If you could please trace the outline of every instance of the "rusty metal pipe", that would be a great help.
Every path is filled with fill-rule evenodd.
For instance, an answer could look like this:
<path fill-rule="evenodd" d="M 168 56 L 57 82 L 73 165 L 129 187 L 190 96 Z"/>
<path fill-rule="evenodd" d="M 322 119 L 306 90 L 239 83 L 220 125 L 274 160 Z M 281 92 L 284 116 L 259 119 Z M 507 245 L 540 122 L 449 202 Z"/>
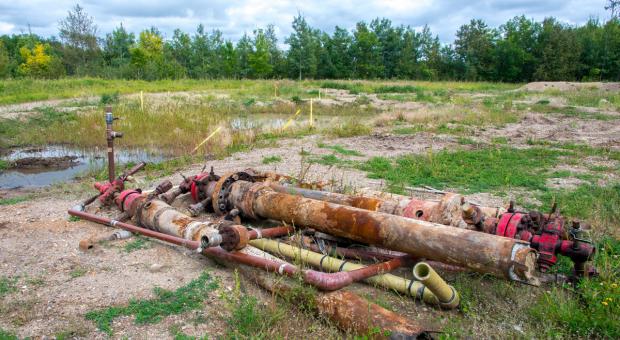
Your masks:
<path fill-rule="evenodd" d="M 226 198 L 228 205 L 238 209 L 247 217 L 272 219 L 297 226 L 310 227 L 320 231 L 393 250 L 401 251 L 415 256 L 466 267 L 478 272 L 496 275 L 531 284 L 539 284 L 533 274 L 535 269 L 536 252 L 529 247 L 529 243 L 479 232 L 442 225 L 379 212 L 375 212 L 306 198 L 278 192 L 261 183 L 252 183 L 244 181 L 235 181 L 230 188 L 230 192 Z"/>
<path fill-rule="evenodd" d="M 426 339 L 432 339 L 431 333 L 437 331 L 436 327 L 411 320 L 368 301 L 349 291 L 342 290 L 331 292 L 300 295 L 292 293 L 297 290 L 292 282 L 274 278 L 274 277 L 266 273 L 244 265 L 236 266 L 242 274 L 270 292 L 290 299 L 291 293 L 301 301 L 293 301 L 302 305 L 310 305 L 315 307 L 318 314 L 329 319 L 340 329 L 346 332 L 350 332 L 356 335 L 367 335 L 372 333 L 373 339 Z M 376 332 L 378 328 L 380 332 Z"/>
<path fill-rule="evenodd" d="M 281 275 L 294 276 L 301 274 L 305 282 L 314 286 L 321 290 L 330 291 L 337 290 L 349 285 L 357 280 L 361 280 L 374 275 L 378 271 L 383 269 L 383 266 L 378 266 L 373 270 L 367 270 L 356 272 L 349 272 L 327 273 L 311 270 L 300 271 L 297 267 L 289 264 L 284 264 L 258 257 L 245 254 L 241 252 L 229 252 L 219 247 L 203 248 L 200 241 L 183 238 L 148 229 L 81 211 L 71 209 L 67 212 L 73 216 L 79 217 L 83 219 L 102 224 L 120 228 L 146 236 L 151 237 L 170 243 L 183 246 L 192 249 L 200 250 L 203 254 L 224 260 L 236 262 L 259 268 L 271 272 L 275 272 Z"/>
<path fill-rule="evenodd" d="M 252 239 L 269 238 L 278 237 L 288 235 L 295 231 L 294 227 L 290 226 L 282 226 L 278 227 L 275 227 L 263 229 L 251 229 L 249 232 L 249 239 L 254 240 Z"/>

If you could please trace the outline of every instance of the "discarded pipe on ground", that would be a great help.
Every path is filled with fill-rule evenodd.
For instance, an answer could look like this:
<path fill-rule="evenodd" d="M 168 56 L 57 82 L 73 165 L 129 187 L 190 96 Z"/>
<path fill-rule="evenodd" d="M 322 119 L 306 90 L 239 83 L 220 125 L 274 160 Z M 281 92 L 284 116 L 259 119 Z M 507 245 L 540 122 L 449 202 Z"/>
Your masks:
<path fill-rule="evenodd" d="M 94 238 L 90 238 L 82 239 L 79 243 L 79 248 L 84 251 L 92 249 L 96 244 L 101 242 L 118 240 L 130 238 L 133 234 L 131 232 L 124 230 L 119 230 L 106 237 Z"/>
<path fill-rule="evenodd" d="M 346 332 L 351 332 L 357 335 L 364 335 L 373 334 L 372 337 L 378 339 L 432 339 L 431 333 L 438 331 L 435 327 L 405 318 L 400 315 L 368 301 L 349 291 L 342 290 L 330 292 L 318 292 L 311 294 L 298 294 L 294 284 L 287 280 L 277 279 L 267 273 L 248 266 L 236 264 L 236 266 L 243 275 L 265 289 L 273 293 L 289 299 L 293 296 L 296 304 L 315 307 L 318 313 L 332 321 L 339 328 Z M 253 248 L 254 255 L 258 249 L 249 246 L 245 249 Z M 275 257 L 274 261 L 285 262 Z"/>
<path fill-rule="evenodd" d="M 84 212 L 70 209 L 68 214 L 98 223 L 118 227 L 133 232 L 139 233 L 143 235 L 156 238 L 166 242 L 184 246 L 193 249 L 200 249 L 203 254 L 216 257 L 225 260 L 238 262 L 261 268 L 265 270 L 278 273 L 281 275 L 293 276 L 301 274 L 305 282 L 314 286 L 322 290 L 330 291 L 340 289 L 357 281 L 363 280 L 380 272 L 389 269 L 389 265 L 382 264 L 378 264 L 362 269 L 349 272 L 325 273 L 312 270 L 308 270 L 300 271 L 297 267 L 289 265 L 283 265 L 257 257 L 244 254 L 236 251 L 228 252 L 220 247 L 209 247 L 204 238 L 200 241 L 180 237 L 136 226 L 104 217 Z M 173 232 L 169 228 L 164 231 Z"/>
<path fill-rule="evenodd" d="M 357 271 L 367 267 L 363 265 L 342 260 L 296 247 L 273 240 L 263 239 L 250 241 L 250 244 L 260 249 L 283 256 L 311 264 L 312 266 L 317 267 L 321 270 L 327 270 L 332 272 L 343 271 Z M 366 282 L 403 293 L 430 304 L 437 304 L 441 301 L 428 289 L 420 282 L 410 280 L 387 273 L 389 269 L 378 275 L 367 278 Z M 383 263 L 393 263 L 390 268 L 395 269 L 405 264 L 408 260 L 402 257 L 397 257 Z"/>
<path fill-rule="evenodd" d="M 413 271 L 414 278 L 419 281 L 432 291 L 441 306 L 448 309 L 456 308 L 460 302 L 460 298 L 458 293 L 453 286 L 447 284 L 435 271 L 431 266 L 424 262 L 419 262 L 414 266 Z"/>
<path fill-rule="evenodd" d="M 466 267 L 478 272 L 496 275 L 531 284 L 539 284 L 534 274 L 536 254 L 527 242 L 497 236 L 403 217 L 389 214 L 364 210 L 277 192 L 262 183 L 254 183 L 243 181 L 234 181 L 225 191 L 221 190 L 214 192 L 214 202 L 219 202 L 217 206 L 229 209 L 239 209 L 244 216 L 252 218 L 266 218 L 284 222 L 297 226 L 310 227 L 320 231 L 393 250 L 401 251 L 415 256 Z"/>

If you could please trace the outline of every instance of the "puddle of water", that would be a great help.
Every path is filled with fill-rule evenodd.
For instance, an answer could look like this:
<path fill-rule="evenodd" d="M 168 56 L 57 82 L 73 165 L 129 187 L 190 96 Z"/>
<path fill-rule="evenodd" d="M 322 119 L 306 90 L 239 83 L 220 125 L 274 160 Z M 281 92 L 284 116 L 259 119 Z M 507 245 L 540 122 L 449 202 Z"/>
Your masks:
<path fill-rule="evenodd" d="M 45 146 L 47 147 L 14 149 L 7 155 L 3 155 L 0 159 L 11 161 L 30 157 L 40 158 L 76 156 L 75 163 L 65 168 L 11 169 L 0 172 L 0 189 L 8 189 L 22 187 L 42 187 L 56 183 L 69 181 L 82 174 L 94 169 L 102 169 L 107 163 L 106 148 L 94 149 L 81 149 L 68 146 Z M 265 131 L 278 130 L 284 127 L 292 116 L 277 114 L 254 114 L 233 118 L 228 122 L 233 130 L 241 130 L 256 129 Z M 136 163 L 142 161 L 157 163 L 170 158 L 160 153 L 155 153 L 138 149 L 115 149 L 116 164 L 124 164 L 130 162 Z M 334 125 L 342 121 L 341 117 L 335 116 L 315 116 L 313 120 L 316 127 L 320 128 Z M 308 114 L 294 118 L 288 128 L 307 126 L 309 122 Z"/>
<path fill-rule="evenodd" d="M 73 156 L 77 157 L 74 164 L 66 168 L 11 169 L 0 172 L 0 189 L 8 189 L 22 187 L 41 187 L 50 185 L 56 183 L 69 181 L 82 174 L 94 169 L 100 169 L 107 164 L 107 155 L 104 148 L 100 149 L 79 149 L 63 146 L 50 146 L 43 148 L 27 148 L 15 149 L 9 154 L 1 159 L 11 161 L 31 157 L 40 158 Z M 115 157 L 117 164 L 124 164 L 130 162 L 136 163 L 142 161 L 158 163 L 168 158 L 163 155 L 136 149 L 135 150 L 115 149 Z"/>

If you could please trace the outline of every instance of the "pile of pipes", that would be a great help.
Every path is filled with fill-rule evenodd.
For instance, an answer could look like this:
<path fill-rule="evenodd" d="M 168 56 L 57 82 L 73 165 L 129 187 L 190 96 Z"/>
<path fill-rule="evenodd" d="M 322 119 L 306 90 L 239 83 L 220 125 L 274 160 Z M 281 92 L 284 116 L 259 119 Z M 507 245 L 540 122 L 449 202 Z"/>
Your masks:
<path fill-rule="evenodd" d="M 125 180 L 145 166 L 143 162 L 118 177 L 114 175 L 114 139 L 122 135 L 113 131 L 111 110 L 107 110 L 109 173 L 109 182 L 95 184 L 98 194 L 68 211 L 70 215 L 189 248 L 237 268 L 264 288 L 280 294 L 292 288 L 285 281 L 273 279 L 273 274 L 299 278 L 320 291 L 314 298 L 318 312 L 333 320 L 342 329 L 359 334 L 378 328 L 394 337 L 428 337 L 437 329 L 401 316 L 372 303 L 343 288 L 357 282 L 364 282 L 395 291 L 439 308 L 452 309 L 459 305 L 459 293 L 439 276 L 433 267 L 441 271 L 474 271 L 536 286 L 561 255 L 570 258 L 574 264 L 574 278 L 596 274 L 589 264 L 595 249 L 580 224 L 574 221 L 569 227 L 555 207 L 548 213 L 517 211 L 512 204 L 506 208 L 486 207 L 469 202 L 459 194 L 441 193 L 440 199 L 432 200 L 388 194 L 366 190 L 355 195 L 323 191 L 321 183 L 301 183 L 288 176 L 251 170 L 219 174 L 212 170 L 185 177 L 177 186 L 166 180 L 153 190 L 125 189 Z M 93 202 L 118 212 L 116 217 L 110 218 L 86 211 Z M 411 278 L 394 275 L 390 272 L 413 267 Z M 93 240 L 84 240 L 79 246 L 84 249 L 92 248 Z M 129 234 L 115 233 L 110 239 L 125 237 Z"/>

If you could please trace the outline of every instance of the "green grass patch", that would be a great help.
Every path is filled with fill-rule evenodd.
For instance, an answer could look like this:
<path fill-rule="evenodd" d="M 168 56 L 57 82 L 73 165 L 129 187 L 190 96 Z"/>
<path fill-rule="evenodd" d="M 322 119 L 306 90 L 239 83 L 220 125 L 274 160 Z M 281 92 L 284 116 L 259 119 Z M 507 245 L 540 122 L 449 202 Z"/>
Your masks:
<path fill-rule="evenodd" d="M 0 171 L 2 171 L 8 169 L 11 165 L 12 164 L 8 161 L 0 159 Z"/>
<path fill-rule="evenodd" d="M 15 291 L 16 291 L 16 284 L 18 280 L 18 278 L 12 278 L 3 276 L 1 277 L 0 278 L 0 298 L 4 297 L 6 295 Z"/>
<path fill-rule="evenodd" d="M 74 269 L 69 273 L 70 277 L 74 279 L 80 277 L 84 276 L 88 271 L 86 268 L 80 267 L 78 267 Z"/>
<path fill-rule="evenodd" d="M 346 161 L 339 158 L 334 154 L 330 154 L 328 155 L 323 155 L 319 157 L 312 157 L 307 160 L 311 163 L 315 163 L 328 166 L 338 166 L 346 164 Z"/>
<path fill-rule="evenodd" d="M 128 253 L 143 249 L 147 249 L 151 247 L 151 241 L 145 237 L 140 235 L 133 235 L 134 239 L 132 241 L 128 242 L 124 245 L 123 250 Z"/>
<path fill-rule="evenodd" d="M 415 155 L 399 157 L 394 160 L 381 157 L 374 157 L 361 165 L 361 169 L 369 172 L 369 177 L 387 179 L 392 190 L 402 191 L 405 186 L 427 185 L 438 188 L 459 188 L 468 193 L 479 192 L 520 187 L 537 190 L 546 190 L 544 173 L 546 169 L 558 163 L 558 157 L 568 153 L 543 148 L 515 149 L 504 147 L 466 151 L 464 150 L 454 152 L 442 151 L 436 153 L 430 152 L 426 155 Z"/>
<path fill-rule="evenodd" d="M 111 322 L 117 317 L 135 315 L 135 324 L 140 324 L 157 323 L 167 316 L 181 314 L 185 312 L 202 308 L 203 304 L 209 293 L 218 288 L 218 283 L 213 279 L 209 273 L 203 272 L 197 279 L 193 280 L 186 285 L 172 291 L 157 287 L 153 289 L 155 297 L 151 299 L 138 300 L 134 299 L 130 300 L 128 305 L 124 306 L 115 306 L 89 312 L 84 316 L 89 320 L 94 321 L 98 329 L 112 336 Z"/>
<path fill-rule="evenodd" d="M 462 145 L 475 145 L 480 144 L 471 138 L 461 136 L 457 138 L 457 142 Z"/>
<path fill-rule="evenodd" d="M 16 204 L 29 200 L 29 197 L 27 196 L 15 196 L 17 197 L 6 198 L 0 199 L 0 206 L 7 205 L 12 205 Z"/>
<path fill-rule="evenodd" d="M 267 164 L 278 163 L 282 161 L 281 157 L 277 156 L 273 155 L 275 156 L 271 156 L 263 157 L 262 162 L 262 164 Z"/>
<path fill-rule="evenodd" d="M 0 340 L 19 340 L 19 337 L 18 337 L 12 332 L 6 330 L 0 327 Z"/>
<path fill-rule="evenodd" d="M 321 88 L 337 89 L 350 91 L 349 92 L 352 94 L 358 94 L 363 91 L 364 91 L 364 85 L 360 83 L 340 82 L 328 81 L 330 82 L 324 82 L 321 84 Z"/>
<path fill-rule="evenodd" d="M 342 146 L 337 144 L 335 145 L 327 145 L 323 143 L 318 143 L 318 147 L 332 150 L 339 154 L 347 156 L 363 156 L 363 154 L 355 150 L 347 149 Z"/>

